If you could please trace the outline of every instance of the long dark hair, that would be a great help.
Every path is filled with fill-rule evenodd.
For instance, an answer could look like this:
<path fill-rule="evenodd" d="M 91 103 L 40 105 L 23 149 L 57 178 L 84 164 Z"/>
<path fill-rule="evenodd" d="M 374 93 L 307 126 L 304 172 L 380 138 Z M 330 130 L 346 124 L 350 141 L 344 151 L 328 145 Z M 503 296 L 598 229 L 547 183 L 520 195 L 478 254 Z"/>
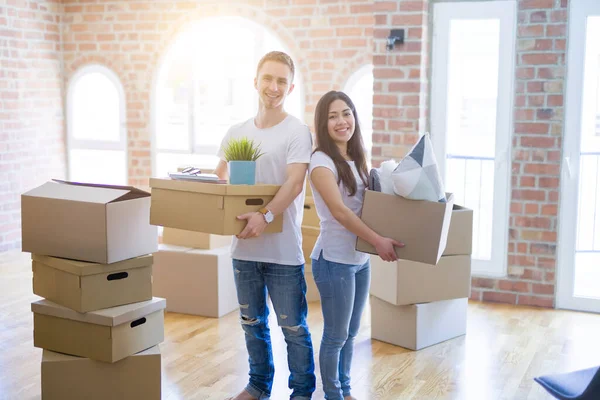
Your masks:
<path fill-rule="evenodd" d="M 354 175 L 351 168 L 340 151 L 338 147 L 330 136 L 328 130 L 328 122 L 329 108 L 332 102 L 336 100 L 341 100 L 345 102 L 353 113 L 355 124 L 354 134 L 347 143 L 347 151 L 348 155 L 355 164 L 360 177 L 364 184 L 368 186 L 368 172 L 363 141 L 357 114 L 355 106 L 347 94 L 340 91 L 330 91 L 323 96 L 319 101 L 316 107 L 314 124 L 316 131 L 316 147 L 315 152 L 320 151 L 326 154 L 333 160 L 338 172 L 338 184 L 341 182 L 348 192 L 348 196 L 354 196 L 357 191 L 357 186 Z"/>

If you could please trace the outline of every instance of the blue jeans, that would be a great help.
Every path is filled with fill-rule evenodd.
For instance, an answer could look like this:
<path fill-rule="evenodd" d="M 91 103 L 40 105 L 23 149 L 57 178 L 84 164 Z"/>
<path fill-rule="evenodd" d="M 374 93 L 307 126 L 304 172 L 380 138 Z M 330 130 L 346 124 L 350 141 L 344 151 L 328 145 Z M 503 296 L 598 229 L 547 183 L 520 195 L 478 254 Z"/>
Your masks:
<path fill-rule="evenodd" d="M 250 379 L 246 389 L 251 395 L 259 399 L 269 399 L 271 392 L 274 375 L 274 367 L 268 318 L 267 291 L 271 299 L 277 318 L 278 324 L 282 329 L 287 346 L 290 375 L 288 386 L 292 389 L 291 400 L 309 400 L 316 387 L 316 382 L 312 342 L 306 319 L 308 309 L 306 299 L 306 283 L 304 277 L 304 265 L 292 266 L 233 259 L 234 275 L 240 309 L 240 321 L 245 334 L 246 345 L 249 356 Z"/>
<path fill-rule="evenodd" d="M 322 310 L 324 319 L 324 329 L 319 358 L 321 375 L 326 399 L 331 400 L 342 400 L 346 396 L 351 396 L 350 373 L 353 352 L 354 339 L 359 331 L 361 316 L 368 297 L 370 282 L 370 261 L 362 265 L 353 265 L 331 262 L 324 259 L 321 252 L 318 260 L 312 259 L 312 268 L 314 279 L 320 293 Z"/>

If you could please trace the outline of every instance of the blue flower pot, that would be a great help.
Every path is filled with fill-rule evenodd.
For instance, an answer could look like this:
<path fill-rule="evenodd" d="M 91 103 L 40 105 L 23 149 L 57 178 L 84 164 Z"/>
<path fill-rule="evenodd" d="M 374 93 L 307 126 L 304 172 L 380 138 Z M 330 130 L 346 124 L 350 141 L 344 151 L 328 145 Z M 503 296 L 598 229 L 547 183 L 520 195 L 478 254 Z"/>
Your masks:
<path fill-rule="evenodd" d="M 254 185 L 255 181 L 256 161 L 229 161 L 228 165 L 229 167 L 229 183 L 237 185 Z"/>

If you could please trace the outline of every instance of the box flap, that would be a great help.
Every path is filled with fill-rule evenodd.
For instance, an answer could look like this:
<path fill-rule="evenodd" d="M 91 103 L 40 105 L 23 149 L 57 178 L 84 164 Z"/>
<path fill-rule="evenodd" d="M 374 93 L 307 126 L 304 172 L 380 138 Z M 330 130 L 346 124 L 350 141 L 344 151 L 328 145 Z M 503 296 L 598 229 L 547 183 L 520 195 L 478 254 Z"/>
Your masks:
<path fill-rule="evenodd" d="M 134 187 L 130 186 L 115 185 L 103 184 L 87 183 L 75 182 L 53 179 L 53 181 L 63 184 L 85 187 L 122 190 L 127 191 L 125 195 L 111 201 L 121 201 L 136 198 L 146 197 L 150 196 L 150 193 Z"/>
<path fill-rule="evenodd" d="M 99 274 L 115 271 L 131 269 L 148 266 L 153 264 L 153 256 L 150 254 L 109 264 L 94 263 L 68 259 L 32 254 L 32 260 L 40 263 L 75 275 L 84 276 Z"/>
<path fill-rule="evenodd" d="M 25 196 L 47 198 L 70 201 L 74 201 L 90 203 L 104 204 L 108 203 L 128 194 L 128 190 L 105 188 L 97 188 L 89 186 L 79 186 L 54 182 L 46 182 L 46 183 L 23 194 Z"/>
<path fill-rule="evenodd" d="M 162 298 L 154 297 L 151 300 L 115 307 L 85 313 L 81 313 L 54 303 L 44 299 L 36 302 L 31 303 L 31 312 L 83 322 L 107 326 L 115 326 L 130 322 L 155 312 L 166 308 L 166 300 Z"/>
<path fill-rule="evenodd" d="M 89 360 L 88 358 L 80 357 L 52 351 L 43 348 L 42 359 L 42 363 L 59 362 L 64 362 L 82 360 Z M 160 349 L 158 345 L 157 345 L 150 348 L 140 352 L 132 355 L 131 357 L 139 356 L 152 355 L 160 355 Z"/>
<path fill-rule="evenodd" d="M 219 184 L 179 180 L 175 180 L 163 178 L 150 178 L 150 187 L 154 189 L 162 189 L 183 191 L 210 194 L 218 195 L 239 196 L 270 196 L 276 194 L 280 187 L 279 185 L 266 185 L 262 184 L 250 185 L 241 185 Z"/>

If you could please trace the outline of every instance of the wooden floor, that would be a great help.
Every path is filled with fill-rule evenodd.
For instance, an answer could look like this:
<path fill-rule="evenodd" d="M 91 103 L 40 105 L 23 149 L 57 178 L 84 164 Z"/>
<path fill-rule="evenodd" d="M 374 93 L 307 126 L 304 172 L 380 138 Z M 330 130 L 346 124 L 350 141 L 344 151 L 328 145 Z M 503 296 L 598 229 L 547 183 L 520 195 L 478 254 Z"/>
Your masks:
<path fill-rule="evenodd" d="M 482 400 L 551 399 L 532 379 L 537 375 L 571 370 L 600 364 L 600 315 L 471 302 L 469 308 L 467 335 L 417 352 L 411 351 L 369 339 L 368 311 L 356 345 L 352 376 L 355 396 L 360 400 L 389 399 L 471 399 Z M 165 342 L 161 344 L 163 367 L 163 399 L 222 399 L 244 387 L 247 379 L 247 361 L 242 332 L 235 312 L 220 319 L 213 319 L 168 313 L 165 322 Z M 0 258 L 0 399 L 40 399 L 40 349 L 33 348 L 30 303 L 39 297 L 32 295 L 30 262 L 27 254 L 14 259 L 5 255 Z M 285 345 L 280 331 L 272 320 L 273 343 L 276 360 L 276 375 L 272 400 L 288 399 Z M 309 323 L 317 353 L 322 331 L 319 303 L 312 303 L 309 312 Z M 324 399 L 320 384 L 313 398 Z"/>

